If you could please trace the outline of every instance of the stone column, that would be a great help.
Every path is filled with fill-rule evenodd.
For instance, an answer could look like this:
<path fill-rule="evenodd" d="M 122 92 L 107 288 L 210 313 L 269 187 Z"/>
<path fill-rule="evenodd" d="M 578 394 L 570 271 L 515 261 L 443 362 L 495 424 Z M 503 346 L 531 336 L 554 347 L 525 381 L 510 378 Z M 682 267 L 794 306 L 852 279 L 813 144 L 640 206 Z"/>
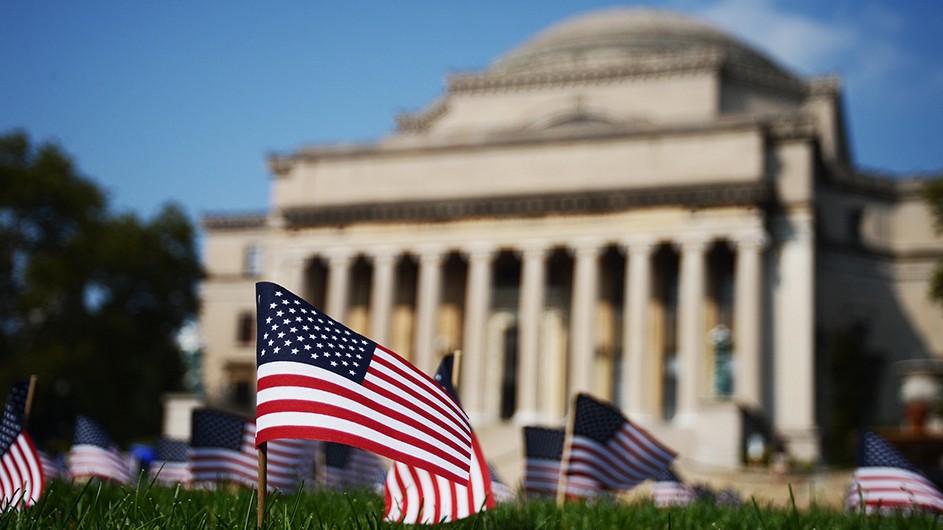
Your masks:
<path fill-rule="evenodd" d="M 622 382 L 621 407 L 631 417 L 643 421 L 653 415 L 652 405 L 646 397 L 650 386 L 652 350 L 649 323 L 649 305 L 652 291 L 651 258 L 654 247 L 654 240 L 631 240 L 625 244 L 627 257 L 626 261 L 623 327 L 623 358 L 621 378 Z"/>
<path fill-rule="evenodd" d="M 818 434 L 815 419 L 814 312 L 814 238 L 812 213 L 797 212 L 782 220 L 775 228 L 779 249 L 776 271 L 778 280 L 774 293 L 774 312 L 773 395 L 773 419 L 775 430 L 787 438 L 790 455 L 802 461 L 811 461 L 818 457 Z"/>
<path fill-rule="evenodd" d="M 545 300 L 545 286 L 547 249 L 542 245 L 526 247 L 522 251 L 523 258 L 518 328 L 519 332 L 519 352 L 517 410 L 515 414 L 515 421 L 520 424 L 531 424 L 539 419 L 537 394 L 539 381 L 543 374 L 539 367 L 540 347 L 539 340 L 540 326 Z"/>
<path fill-rule="evenodd" d="M 486 325 L 491 303 L 493 247 L 478 244 L 465 250 L 468 260 L 468 277 L 466 285 L 464 335 L 463 355 L 462 381 L 463 402 L 470 417 L 474 422 L 479 423 L 490 420 L 485 413 L 484 378 L 495 374 L 487 374 L 485 365 Z"/>
<path fill-rule="evenodd" d="M 430 249 L 420 249 L 419 260 L 417 304 L 417 317 L 414 349 L 416 366 L 427 373 L 432 373 L 436 366 L 435 345 L 438 311 L 441 295 L 441 283 L 443 254 L 441 249 Z"/>
<path fill-rule="evenodd" d="M 397 255 L 392 248 L 377 248 L 372 255 L 372 265 L 371 308 L 370 335 L 371 340 L 383 345 L 389 345 L 394 283 L 393 279 Z"/>
<path fill-rule="evenodd" d="M 352 262 L 352 252 L 348 249 L 333 249 L 327 254 L 328 260 L 328 279 L 326 309 L 328 315 L 339 322 L 345 323 L 348 304 L 349 282 L 350 267 Z"/>
<path fill-rule="evenodd" d="M 594 242 L 583 242 L 576 245 L 573 250 L 575 257 L 570 334 L 569 387 L 569 396 L 574 395 L 579 392 L 592 392 L 595 355 L 595 312 L 598 293 L 598 257 L 600 253 L 599 245 Z"/>
<path fill-rule="evenodd" d="M 750 407 L 759 407 L 762 401 L 760 379 L 761 375 L 761 333 L 763 304 L 761 291 L 762 273 L 761 255 L 766 242 L 765 232 L 759 232 L 734 239 L 736 247 L 734 318 L 734 358 L 735 366 L 734 395 L 739 402 Z"/>
<path fill-rule="evenodd" d="M 682 425 L 690 424 L 697 409 L 698 399 L 706 394 L 703 383 L 706 339 L 704 300 L 706 272 L 705 257 L 707 242 L 705 238 L 691 238 L 680 242 L 681 256 L 679 286 L 679 316 L 678 320 L 679 336 L 679 369 L 677 410 L 674 422 Z"/>
<path fill-rule="evenodd" d="M 291 252 L 284 254 L 277 259 L 273 281 L 303 298 L 305 297 L 305 279 L 306 267 L 308 262 L 303 255 Z"/>

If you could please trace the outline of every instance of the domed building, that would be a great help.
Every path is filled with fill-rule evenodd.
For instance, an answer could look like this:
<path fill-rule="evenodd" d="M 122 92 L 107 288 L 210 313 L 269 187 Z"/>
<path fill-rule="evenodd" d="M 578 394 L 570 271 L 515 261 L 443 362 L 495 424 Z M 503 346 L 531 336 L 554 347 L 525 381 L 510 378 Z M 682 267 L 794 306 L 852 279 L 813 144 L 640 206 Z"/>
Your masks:
<path fill-rule="evenodd" d="M 925 296 L 933 267 L 943 250 L 916 180 L 868 174 L 856 169 L 847 149 L 838 79 L 799 77 L 725 32 L 677 13 L 631 8 L 594 12 L 555 24 L 479 71 L 450 74 L 444 94 L 420 110 L 397 117 L 397 131 L 375 143 L 313 146 L 271 157 L 271 209 L 263 215 L 216 215 L 203 218 L 206 279 L 202 286 L 205 386 L 209 401 L 251 410 L 255 394 L 254 282 L 275 281 L 431 374 L 444 352 L 462 350 L 459 392 L 488 456 L 512 479 L 521 473 L 521 425 L 563 425 L 571 397 L 581 391 L 612 402 L 692 463 L 725 468 L 742 466 L 748 437 L 783 441 L 791 459 L 810 462 L 820 458 L 827 425 L 850 408 L 835 381 L 873 387 L 866 420 L 893 424 L 900 414 L 896 361 L 943 353 L 942 313 Z"/>

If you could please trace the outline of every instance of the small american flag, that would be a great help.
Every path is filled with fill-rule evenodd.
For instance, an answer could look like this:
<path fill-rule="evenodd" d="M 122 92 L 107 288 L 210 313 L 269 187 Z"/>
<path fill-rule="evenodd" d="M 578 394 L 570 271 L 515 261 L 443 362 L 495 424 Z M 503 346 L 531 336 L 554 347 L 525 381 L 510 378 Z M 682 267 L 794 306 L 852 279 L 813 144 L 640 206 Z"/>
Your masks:
<path fill-rule="evenodd" d="M 413 524 L 431 524 L 458 520 L 494 507 L 495 503 L 490 470 L 475 435 L 471 433 L 473 453 L 469 478 L 467 486 L 404 463 L 395 462 L 388 473 L 384 489 L 385 495 L 385 520 Z M 452 384 L 453 355 L 449 354 L 442 359 L 434 378 L 442 388 L 458 402 L 457 392 Z"/>
<path fill-rule="evenodd" d="M 58 452 L 54 453 L 50 453 L 40 450 L 38 452 L 42 466 L 44 475 L 47 481 L 54 480 L 69 480 L 69 474 L 68 463 L 64 454 Z"/>
<path fill-rule="evenodd" d="M 467 484 L 472 451 L 470 422 L 461 407 L 434 381 L 396 354 L 337 322 L 287 290 L 273 283 L 261 282 L 256 285 L 258 312 L 257 364 L 258 368 L 257 423 L 256 445 L 276 439 L 306 439 L 330 441 L 355 446 L 403 463 L 424 469 L 462 484 Z"/>
<path fill-rule="evenodd" d="M 8 396 L 0 423 L 0 512 L 23 505 L 30 506 L 38 500 L 44 489 L 45 483 L 42 466 L 38 452 L 25 429 L 24 412 L 29 384 L 25 381 L 15 385 Z"/>
<path fill-rule="evenodd" d="M 560 475 L 560 468 L 565 436 L 563 429 L 534 426 L 525 426 L 523 430 L 525 457 L 525 466 L 524 475 L 521 486 L 526 497 L 538 497 L 555 496 L 557 493 Z"/>
<path fill-rule="evenodd" d="M 132 472 L 128 459 L 124 456 L 117 445 L 98 424 L 86 416 L 80 415 L 76 419 L 73 443 L 69 455 L 69 468 L 72 478 L 76 480 L 84 480 L 94 477 L 105 480 L 110 480 L 122 483 L 127 483 L 131 480 Z"/>
<path fill-rule="evenodd" d="M 883 438 L 871 431 L 865 431 L 859 440 L 859 464 L 853 476 L 853 482 L 847 496 L 847 506 L 852 509 L 864 508 L 867 513 L 895 511 L 926 511 L 943 513 L 943 493 L 930 481 L 918 473 L 909 461 Z"/>
<path fill-rule="evenodd" d="M 214 409 L 195 409 L 192 414 L 190 463 L 194 482 L 203 487 L 214 487 L 217 482 L 230 482 L 253 488 L 258 486 L 258 454 L 254 444 L 256 432 L 255 423 L 243 417 Z M 305 463 L 313 458 L 313 443 L 303 440 L 280 440 L 267 446 L 267 489 L 288 492 L 296 490 L 303 478 L 298 471 L 305 468 Z"/>
<path fill-rule="evenodd" d="M 686 506 L 696 499 L 696 494 L 693 487 L 683 483 L 671 468 L 667 467 L 658 473 L 654 478 L 654 483 L 652 486 L 652 495 L 655 505 L 660 508 L 664 508 Z"/>
<path fill-rule="evenodd" d="M 149 473 L 156 483 L 169 486 L 177 484 L 189 485 L 192 480 L 192 474 L 189 459 L 190 446 L 186 440 L 178 440 L 165 437 L 161 437 L 156 441 L 154 449 L 154 458 L 149 465 Z"/>
<path fill-rule="evenodd" d="M 381 487 L 385 476 L 385 470 L 379 458 L 373 453 L 354 447 L 333 442 L 325 442 L 323 446 L 325 467 L 325 488 L 340 491 L 368 488 L 372 489 Z"/>
<path fill-rule="evenodd" d="M 577 398 L 574 423 L 566 472 L 567 483 L 566 492 L 568 496 L 595 496 L 610 490 L 628 490 L 666 468 L 675 458 L 677 454 L 664 446 L 646 431 L 626 419 L 619 410 L 610 405 L 596 400 L 585 394 L 579 394 Z"/>

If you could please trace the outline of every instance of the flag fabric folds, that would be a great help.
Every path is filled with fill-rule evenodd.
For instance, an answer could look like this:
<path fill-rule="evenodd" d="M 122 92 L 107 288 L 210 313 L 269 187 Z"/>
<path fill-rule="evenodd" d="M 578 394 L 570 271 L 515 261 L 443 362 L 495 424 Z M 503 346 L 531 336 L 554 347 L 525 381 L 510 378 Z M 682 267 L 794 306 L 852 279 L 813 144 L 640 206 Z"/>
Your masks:
<path fill-rule="evenodd" d="M 523 430 L 525 457 L 525 468 L 521 486 L 526 497 L 556 496 L 560 477 L 560 470 L 565 434 L 563 429 L 534 426 L 525 426 Z"/>
<path fill-rule="evenodd" d="M 476 437 L 472 431 L 471 436 L 473 455 L 467 486 L 444 477 L 402 462 L 394 462 L 388 473 L 384 488 L 385 500 L 384 520 L 413 524 L 431 524 L 454 521 L 494 507 L 495 501 L 490 470 Z M 442 388 L 458 402 L 457 393 L 452 384 L 452 370 L 454 358 L 450 353 L 441 361 L 434 378 Z"/>
<path fill-rule="evenodd" d="M 341 491 L 353 489 L 371 488 L 379 488 L 383 483 L 385 475 L 385 470 L 379 458 L 375 454 L 359 448 L 333 442 L 325 442 L 323 445 L 325 468 L 324 486 L 328 489 Z"/>
<path fill-rule="evenodd" d="M 867 513 L 897 511 L 928 511 L 943 514 L 943 493 L 930 481 L 919 473 L 909 461 L 887 441 L 872 431 L 865 431 L 859 439 L 859 460 L 857 469 L 854 473 L 852 485 L 847 495 L 847 506 L 851 509 L 864 509 Z"/>
<path fill-rule="evenodd" d="M 648 432 L 626 419 L 619 410 L 608 404 L 600 402 L 585 394 L 579 394 L 576 401 L 575 414 L 569 454 L 566 466 L 566 495 L 580 497 L 595 496 L 609 490 L 628 490 L 666 468 L 675 458 L 677 454 L 663 445 Z"/>
<path fill-rule="evenodd" d="M 492 464 L 488 464 L 488 470 L 492 486 L 492 493 L 496 504 L 513 501 L 516 497 L 513 490 L 504 480 L 500 478 Z"/>
<path fill-rule="evenodd" d="M 69 480 L 69 475 L 68 463 L 64 454 L 60 453 L 55 453 L 51 454 L 41 450 L 38 451 L 44 475 L 46 481 L 58 479 L 63 480 Z"/>
<path fill-rule="evenodd" d="M 44 490 L 45 482 L 41 461 L 38 453 L 25 428 L 25 418 L 24 413 L 29 383 L 25 381 L 15 385 L 9 393 L 0 423 L 0 513 L 12 507 L 29 506 L 37 501 Z"/>
<path fill-rule="evenodd" d="M 213 487 L 220 482 L 230 482 L 253 488 L 257 487 L 258 475 L 258 454 L 255 446 L 256 424 L 244 417 L 213 409 L 197 409 L 192 412 L 191 425 L 191 442 L 190 463 L 194 483 L 204 487 Z M 279 440 L 267 445 L 267 489 L 291 492 L 297 489 L 302 478 L 298 471 L 304 468 L 306 461 L 313 459 L 312 442 L 305 440 Z"/>
<path fill-rule="evenodd" d="M 696 500 L 697 496 L 693 487 L 682 482 L 671 467 L 667 467 L 655 475 L 652 487 L 652 497 L 656 506 L 660 508 L 664 508 L 686 506 Z"/>
<path fill-rule="evenodd" d="M 462 484 L 467 484 L 472 451 L 470 422 L 461 407 L 433 380 L 393 352 L 342 325 L 289 291 L 273 283 L 260 282 L 256 284 L 258 316 L 257 361 L 258 370 L 257 423 L 256 445 L 276 439 L 308 439 L 336 442 L 361 448 L 400 462 L 423 469 Z"/>
<path fill-rule="evenodd" d="M 189 459 L 190 446 L 188 441 L 172 439 L 167 437 L 159 437 L 154 446 L 154 457 L 149 466 L 149 474 L 157 484 L 169 486 L 177 484 L 189 485 L 192 480 L 192 474 Z"/>
<path fill-rule="evenodd" d="M 71 477 L 76 480 L 84 480 L 92 477 L 124 483 L 130 482 L 132 474 L 128 459 L 124 456 L 117 445 L 104 430 L 93 420 L 83 415 L 79 415 L 76 419 L 73 443 L 69 453 L 69 469 Z"/>

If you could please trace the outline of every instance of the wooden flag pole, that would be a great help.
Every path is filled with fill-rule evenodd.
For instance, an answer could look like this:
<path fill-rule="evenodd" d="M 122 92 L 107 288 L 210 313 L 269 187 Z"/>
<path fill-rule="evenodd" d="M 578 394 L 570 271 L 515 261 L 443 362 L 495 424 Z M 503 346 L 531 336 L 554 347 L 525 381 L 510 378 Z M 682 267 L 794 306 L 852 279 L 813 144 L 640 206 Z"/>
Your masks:
<path fill-rule="evenodd" d="M 566 499 L 567 479 L 567 469 L 569 465 L 573 433 L 575 425 L 576 409 L 576 403 L 577 397 L 575 394 L 569 407 L 569 416 L 565 429 L 558 482 L 557 497 L 557 505 L 561 508 L 564 504 Z"/>
<path fill-rule="evenodd" d="M 24 424 L 26 423 L 31 413 L 31 408 L 34 395 L 35 388 L 37 380 L 37 376 L 34 374 L 30 376 L 28 388 L 24 410 Z"/>
<path fill-rule="evenodd" d="M 452 384 L 455 389 L 457 394 L 460 383 L 460 373 L 462 356 L 462 352 L 460 349 L 454 351 L 453 356 L 452 379 Z"/>
<path fill-rule="evenodd" d="M 258 447 L 258 494 L 257 517 L 257 528 L 262 529 L 264 521 L 267 492 L 267 442 L 263 442 Z"/>
<path fill-rule="evenodd" d="M 319 444 L 319 448 L 315 453 L 315 490 L 318 491 L 326 489 L 327 485 L 326 456 L 327 442 L 323 442 Z"/>

